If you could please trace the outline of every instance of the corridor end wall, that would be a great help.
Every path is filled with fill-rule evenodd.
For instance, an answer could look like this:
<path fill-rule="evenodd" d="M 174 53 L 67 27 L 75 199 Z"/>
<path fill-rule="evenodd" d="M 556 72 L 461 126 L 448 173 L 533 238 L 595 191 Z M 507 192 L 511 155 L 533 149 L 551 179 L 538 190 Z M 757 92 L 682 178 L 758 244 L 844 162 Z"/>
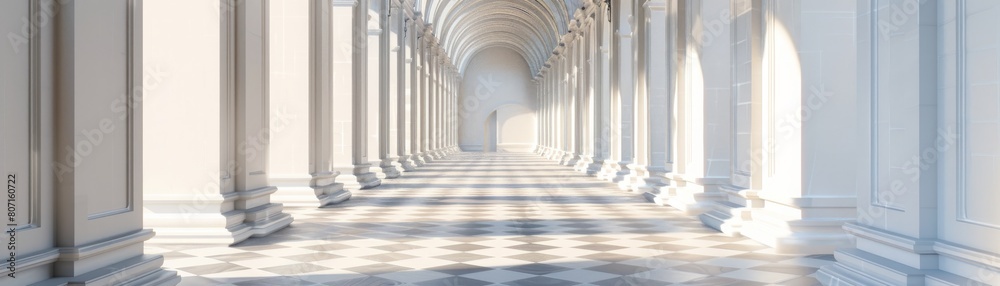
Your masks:
<path fill-rule="evenodd" d="M 530 70 L 526 62 L 520 54 L 507 48 L 496 47 L 483 50 L 470 61 L 465 71 L 459 101 L 459 144 L 463 151 L 483 151 L 485 134 L 484 123 L 491 114 L 499 109 L 497 121 L 500 126 L 497 145 L 499 150 L 514 151 L 529 151 L 537 144 L 536 103 Z M 509 113 L 504 110 L 518 110 L 506 117 L 500 115 Z"/>

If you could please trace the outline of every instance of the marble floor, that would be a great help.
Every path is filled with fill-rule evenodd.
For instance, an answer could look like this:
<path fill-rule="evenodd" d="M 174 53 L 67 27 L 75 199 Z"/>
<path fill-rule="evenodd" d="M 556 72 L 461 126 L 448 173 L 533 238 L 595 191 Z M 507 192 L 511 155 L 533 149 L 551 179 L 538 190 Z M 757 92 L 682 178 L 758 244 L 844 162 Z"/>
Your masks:
<path fill-rule="evenodd" d="M 748 239 L 726 237 L 671 208 L 649 204 L 638 194 L 618 191 L 615 185 L 581 174 L 531 154 L 508 154 L 458 153 L 406 174 L 402 178 L 387 180 L 377 189 L 358 191 L 350 201 L 329 208 L 285 207 L 296 220 L 291 226 L 268 237 L 253 238 L 231 247 L 147 244 L 147 252 L 165 255 L 165 266 L 181 273 L 183 285 L 424 285 L 462 286 L 493 285 L 744 285 L 818 285 L 810 275 L 823 265 L 834 263 L 831 255 L 793 256 L 774 254 L 772 250 Z"/>

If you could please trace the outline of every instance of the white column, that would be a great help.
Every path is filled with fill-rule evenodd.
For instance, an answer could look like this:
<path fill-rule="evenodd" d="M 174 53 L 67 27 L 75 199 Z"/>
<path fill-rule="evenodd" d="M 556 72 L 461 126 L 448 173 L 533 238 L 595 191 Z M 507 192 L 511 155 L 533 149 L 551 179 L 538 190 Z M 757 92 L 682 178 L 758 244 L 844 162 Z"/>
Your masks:
<path fill-rule="evenodd" d="M 994 23 L 1000 15 L 1000 7 L 994 1 L 941 1 L 907 7 L 906 19 L 900 16 L 899 5 L 888 1 L 872 1 L 858 6 L 859 58 L 860 92 L 867 99 L 860 104 L 858 137 L 866 143 L 861 152 L 872 155 L 859 161 L 858 218 L 844 227 L 855 239 L 854 247 L 836 250 L 837 264 L 821 268 L 816 277 L 826 285 L 1000 285 L 1000 249 L 996 242 L 1000 237 L 1000 212 L 996 206 L 997 158 L 1000 153 L 996 143 L 1000 122 L 1000 103 L 996 91 L 1000 77 L 998 34 Z"/>
<path fill-rule="evenodd" d="M 630 3 L 623 3 L 615 0 L 612 4 L 616 13 L 613 20 L 615 24 L 613 37 L 614 45 L 612 49 L 613 55 L 612 72 L 613 76 L 612 99 L 614 103 L 612 107 L 612 129 L 620 130 L 619 134 L 612 133 L 612 151 L 611 160 L 607 160 L 601 175 L 604 179 L 614 182 L 621 182 L 629 172 L 628 167 L 633 156 L 633 105 L 633 53 L 632 8 Z"/>
<path fill-rule="evenodd" d="M 647 144 L 645 148 L 645 167 L 635 168 L 645 170 L 646 174 L 638 184 L 633 186 L 638 191 L 642 191 L 647 200 L 663 204 L 663 196 L 669 196 L 672 190 L 667 186 L 669 173 L 677 173 L 677 162 L 682 161 L 682 156 L 676 156 L 671 147 L 675 146 L 674 138 L 680 140 L 684 136 L 672 136 L 679 130 L 675 121 L 685 115 L 677 103 L 684 101 L 684 86 L 679 80 L 684 72 L 680 68 L 684 59 L 683 49 L 688 45 L 684 37 L 677 36 L 677 32 L 686 30 L 684 23 L 684 1 L 673 1 L 669 3 L 663 0 L 647 0 L 643 6 L 647 25 L 643 27 L 644 40 L 642 54 L 648 64 L 643 64 L 646 77 L 641 80 L 644 84 L 643 93 L 646 108 L 640 108 L 640 113 L 645 113 L 645 117 L 648 122 L 646 126 L 640 129 L 644 134 Z M 667 14 L 675 16 L 668 19 Z"/>
<path fill-rule="evenodd" d="M 856 70 L 856 51 L 854 41 L 856 29 L 853 25 L 830 25 L 845 15 L 854 15 L 857 8 L 853 5 L 827 6 L 823 3 L 807 1 L 793 5 L 776 2 L 764 2 L 762 9 L 769 17 L 764 18 L 764 59 L 759 70 L 762 76 L 761 121 L 761 143 L 762 183 L 759 194 L 764 206 L 753 210 L 753 221 L 744 227 L 742 233 L 781 252 L 796 253 L 832 253 L 835 248 L 850 246 L 850 238 L 842 228 L 844 222 L 853 221 L 856 215 L 857 161 L 860 155 L 857 136 L 848 135 L 857 128 L 856 103 L 866 98 L 856 96 L 857 77 L 848 71 Z"/>
<path fill-rule="evenodd" d="M 329 81 L 320 81 L 322 70 L 321 58 L 330 59 L 330 29 L 317 23 L 329 22 L 329 14 L 324 14 L 321 7 L 314 7 L 308 2 L 277 1 L 271 4 L 270 73 L 270 149 L 268 160 L 268 180 L 279 189 L 272 197 L 273 200 L 288 205 L 324 206 L 341 202 L 350 198 L 351 193 L 343 190 L 343 184 L 334 182 L 339 173 L 331 168 L 333 141 L 332 131 L 333 127 L 331 112 L 332 107 L 330 85 Z"/>
<path fill-rule="evenodd" d="M 411 121 L 413 128 L 413 134 L 411 135 L 412 151 L 412 159 L 417 167 L 425 165 L 423 150 L 423 134 L 425 131 L 422 123 L 422 119 L 426 110 L 423 101 L 424 90 L 426 85 L 425 81 L 426 57 L 425 53 L 427 40 L 426 36 L 427 29 L 421 21 L 415 21 L 413 27 L 411 27 L 414 31 L 413 48 L 414 52 L 413 79 L 414 83 L 411 92 L 412 103 L 409 110 L 412 112 Z M 415 13 L 414 19 L 420 19 L 419 13 Z"/>
<path fill-rule="evenodd" d="M 165 49 L 157 52 L 160 61 L 171 64 L 190 65 L 177 69 L 187 71 L 196 70 L 210 72 L 211 76 L 201 74 L 197 85 L 185 86 L 183 81 L 174 88 L 194 91 L 193 95 L 199 95 L 198 99 L 180 100 L 184 107 L 165 107 L 156 111 L 190 110 L 192 104 L 208 104 L 213 110 L 194 113 L 183 119 L 191 120 L 191 124 L 178 124 L 176 111 L 147 116 L 151 123 L 162 127 L 149 136 L 166 145 L 153 144 L 145 147 L 159 151 L 149 164 L 162 169 L 145 178 L 153 191 L 149 192 L 148 206 L 149 212 L 143 216 L 147 224 L 155 227 L 162 233 L 158 240 L 182 243 L 208 243 L 233 244 L 252 236 L 265 236 L 290 224 L 293 218 L 282 212 L 283 205 L 270 202 L 270 197 L 278 188 L 269 185 L 267 161 L 270 135 L 268 41 L 268 1 L 257 0 L 229 3 L 220 9 L 220 19 L 208 19 L 204 22 L 220 23 L 218 36 L 193 43 L 207 43 L 207 49 L 198 49 L 185 54 L 184 59 L 170 57 L 176 48 L 170 40 L 153 38 L 165 43 L 154 47 Z M 203 169 L 191 166 L 206 166 L 213 171 L 192 173 L 192 178 L 210 178 L 206 181 L 198 180 L 191 193 L 183 191 L 189 187 L 177 182 L 178 172 Z M 192 136 L 199 142 L 218 143 L 211 146 L 191 146 L 171 152 L 164 151 L 177 149 L 177 134 Z M 201 81 L 220 75 L 218 89 L 213 92 L 220 97 L 209 96 L 211 90 L 203 90 Z M 219 153 L 199 153 L 188 161 L 175 153 L 184 153 L 188 150 L 207 150 L 202 148 L 220 150 Z M 162 26 L 155 35 L 188 35 L 191 30 L 179 31 Z M 206 68 L 205 63 L 219 60 L 218 73 Z M 199 62 L 187 63 L 188 57 Z M 157 19 L 171 23 L 171 19 Z"/>
<path fill-rule="evenodd" d="M 163 256 L 144 254 L 143 243 L 155 235 L 151 229 L 143 229 L 144 188 L 143 115 L 149 104 L 141 100 L 146 94 L 144 82 L 159 85 L 166 75 L 145 64 L 143 3 L 128 1 L 4 1 L 0 6 L 1 27 L 9 41 L 0 51 L 0 84 L 3 90 L 0 112 L 0 169 L 7 183 L 4 243 L 5 274 L 0 277 L 1 285 L 107 285 L 125 283 L 152 285 L 175 285 L 181 281 L 175 272 L 162 270 Z M 159 79 L 143 82 L 154 75 Z"/>
<path fill-rule="evenodd" d="M 580 98 L 578 82 L 580 73 L 578 64 L 580 57 L 579 51 L 581 42 L 579 32 L 580 19 L 573 19 L 570 26 L 571 32 L 564 37 L 567 43 L 567 47 L 564 67 L 565 67 L 566 80 L 565 84 L 566 90 L 565 94 L 566 108 L 567 113 L 565 119 L 567 124 L 566 141 L 564 145 L 566 153 L 563 158 L 562 164 L 566 166 L 575 167 L 580 160 L 579 140 L 580 130 L 579 120 L 580 108 L 579 104 Z"/>
<path fill-rule="evenodd" d="M 567 118 L 570 111 L 566 97 L 568 93 L 566 89 L 568 78 L 566 70 L 566 57 L 565 53 L 568 53 L 568 46 L 561 50 L 556 62 L 555 67 L 554 89 L 556 108 L 556 115 L 555 119 L 557 128 L 556 141 L 556 157 L 552 159 L 562 162 L 569 153 L 567 149 L 569 128 Z"/>
<path fill-rule="evenodd" d="M 436 159 L 436 143 L 435 136 L 438 130 L 434 127 L 435 118 L 437 114 L 436 100 L 438 88 L 438 71 L 440 68 L 440 57 L 436 43 L 432 43 L 428 52 L 430 55 L 428 63 L 428 76 L 427 80 L 428 84 L 426 96 L 425 100 L 426 104 L 426 115 L 424 119 L 426 133 L 425 139 L 425 152 L 427 157 L 426 161 L 430 162 Z M 433 38 L 428 39 L 433 42 Z"/>
<path fill-rule="evenodd" d="M 370 169 L 368 149 L 368 98 L 368 61 L 369 27 L 377 27 L 377 23 L 369 24 L 369 16 L 368 1 L 347 1 L 335 1 L 332 10 L 334 53 L 332 66 L 334 87 L 334 115 L 336 126 L 335 138 L 339 141 L 335 143 L 334 167 L 345 176 L 345 188 L 353 190 L 371 188 L 381 184 L 381 180 Z"/>
<path fill-rule="evenodd" d="M 647 200 L 653 198 L 664 181 L 663 176 L 669 171 L 665 165 L 667 155 L 665 151 L 667 142 L 666 135 L 673 112 L 667 106 L 667 83 L 673 80 L 667 73 L 669 63 L 668 58 L 673 57 L 675 50 L 668 47 L 666 37 L 666 2 L 658 0 L 634 2 L 635 20 L 634 33 L 640 36 L 635 38 L 635 44 L 633 48 L 636 66 L 633 67 L 636 72 L 633 81 L 635 86 L 634 123 L 634 150 L 633 163 L 629 165 L 630 173 L 619 185 L 620 189 L 646 193 Z"/>
<path fill-rule="evenodd" d="M 383 65 L 381 53 L 382 49 L 381 38 L 383 31 L 381 22 L 381 7 L 369 7 L 367 13 L 367 50 L 366 65 L 367 73 L 366 102 L 364 106 L 366 118 L 366 123 L 368 127 L 365 131 L 366 137 L 365 153 L 370 172 L 374 173 L 380 180 L 386 178 L 386 174 L 382 171 L 381 164 L 380 145 L 383 140 L 381 127 L 382 123 L 381 102 Z M 367 0 L 369 4 L 382 4 L 377 1 Z"/>
<path fill-rule="evenodd" d="M 380 21 L 379 50 L 378 107 L 378 149 L 379 168 L 386 178 L 398 178 L 401 174 L 397 164 L 398 158 L 396 152 L 398 120 L 396 120 L 398 115 L 397 110 L 398 106 L 396 93 L 398 81 L 398 67 L 396 54 L 400 52 L 396 36 L 399 32 L 397 23 L 401 13 L 395 1 L 382 1 L 380 7 Z"/>
<path fill-rule="evenodd" d="M 594 92 L 595 114 L 595 156 L 600 157 L 600 166 L 596 166 L 598 169 L 596 174 L 597 178 L 607 178 L 609 174 L 613 174 L 611 166 L 612 147 L 617 137 L 617 128 L 613 125 L 612 114 L 612 108 L 614 104 L 612 100 L 611 65 L 611 59 L 610 55 L 613 36 L 610 22 L 611 16 L 606 13 L 597 13 L 593 31 L 595 50 L 592 55 L 594 62 L 594 76 L 595 88 Z M 607 10 L 608 2 L 599 1 L 597 10 L 602 11 Z"/>
<path fill-rule="evenodd" d="M 557 53 L 552 59 L 550 68 L 549 83 L 551 111 L 552 137 L 551 142 L 552 146 L 552 150 L 547 158 L 551 160 L 555 160 L 562 155 L 560 149 L 561 127 L 559 118 L 561 110 L 559 103 L 559 91 L 558 84 L 562 81 L 562 77 L 560 73 L 559 62 L 559 57 Z M 562 48 L 560 47 L 555 50 L 558 51 Z"/>
<path fill-rule="evenodd" d="M 678 123 L 678 128 L 683 127 L 685 136 L 675 136 L 674 145 L 683 146 L 683 162 L 675 161 L 672 192 L 665 202 L 689 215 L 697 215 L 709 210 L 714 202 L 725 199 L 719 187 L 728 185 L 731 171 L 730 150 L 731 135 L 729 131 L 731 127 L 731 78 L 710 75 L 731 74 L 730 26 L 730 2 L 723 0 L 699 0 L 686 3 L 687 9 L 678 11 L 685 14 L 685 29 L 678 30 L 678 35 L 694 42 L 676 47 L 686 50 L 682 79 L 685 87 L 685 105 L 675 107 L 683 111 L 683 121 Z"/>
<path fill-rule="evenodd" d="M 420 127 L 420 162 L 423 164 L 433 161 L 429 153 L 429 136 L 430 132 L 428 122 L 431 109 L 429 99 L 432 86 L 431 70 L 434 64 L 434 50 L 432 29 L 430 25 L 426 25 L 420 28 L 424 29 L 421 41 L 423 45 L 421 52 L 422 63 L 423 67 L 421 71 L 421 85 L 419 97 L 420 105 L 420 116 L 418 124 Z"/>
<path fill-rule="evenodd" d="M 440 149 L 440 142 L 439 138 L 441 130 L 439 125 L 441 112 L 440 107 L 442 81 L 443 59 L 443 53 L 441 52 L 439 47 L 435 47 L 435 58 L 434 67 L 432 71 L 433 85 L 430 100 L 430 105 L 431 111 L 429 119 L 429 129 L 431 132 L 429 137 L 430 143 L 429 149 L 431 153 L 432 158 L 437 159 L 441 158 Z"/>
<path fill-rule="evenodd" d="M 596 175 L 600 170 L 603 163 L 603 158 L 600 150 L 601 138 L 600 140 L 601 126 L 600 119 L 601 113 L 600 109 L 599 86 L 596 68 L 599 62 L 597 47 L 596 20 L 588 16 L 584 22 L 584 38 L 583 43 L 584 49 L 581 63 L 584 73 L 582 87 L 583 96 L 582 111 L 584 116 L 582 125 L 583 135 L 583 157 L 582 164 L 578 166 L 577 171 L 592 175 Z"/>
<path fill-rule="evenodd" d="M 720 185 L 719 189 L 724 195 L 723 199 L 709 204 L 708 211 L 699 217 L 704 224 L 732 236 L 741 235 L 742 228 L 752 220 L 752 209 L 760 207 L 763 203 L 758 195 L 761 182 L 762 172 L 761 160 L 755 158 L 761 149 L 760 130 L 761 113 L 759 108 L 762 88 L 762 75 L 758 68 L 763 60 L 762 23 L 761 1 L 740 0 L 732 3 L 731 26 L 732 41 L 729 52 L 732 58 L 729 64 L 733 77 L 730 100 L 731 133 L 728 134 L 731 139 L 730 170 L 729 183 Z"/>
<path fill-rule="evenodd" d="M 414 137 L 416 130 L 413 119 L 416 111 L 416 104 L 413 97 L 416 89 L 415 71 L 417 63 L 415 59 L 416 53 L 416 45 L 417 31 L 414 27 L 415 21 L 407 14 L 400 25 L 401 29 L 400 36 L 400 68 L 399 113 L 400 128 L 399 147 L 399 162 L 404 171 L 414 171 L 417 167 L 413 157 L 416 152 Z"/>

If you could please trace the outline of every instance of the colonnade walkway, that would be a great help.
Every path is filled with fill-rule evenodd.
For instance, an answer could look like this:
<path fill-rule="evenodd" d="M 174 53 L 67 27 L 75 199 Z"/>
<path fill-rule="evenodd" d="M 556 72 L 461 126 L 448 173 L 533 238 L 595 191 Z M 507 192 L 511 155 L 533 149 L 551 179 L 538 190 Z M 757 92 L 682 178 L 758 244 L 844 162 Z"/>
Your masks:
<path fill-rule="evenodd" d="M 355 192 L 352 200 L 329 208 L 287 207 L 296 220 L 290 227 L 264 238 L 253 238 L 231 247 L 149 244 L 146 253 L 162 253 L 166 258 L 165 267 L 177 270 L 183 278 L 181 285 L 446 285 L 453 286 L 500 285 L 769 285 L 814 285 L 819 282 L 809 276 L 822 266 L 833 263 L 832 255 L 792 256 L 775 254 L 769 248 L 748 239 L 727 237 L 702 225 L 696 218 L 685 216 L 671 208 L 648 203 L 638 194 L 622 192 L 613 184 L 590 177 L 531 154 L 493 153 L 458 153 L 429 164 L 398 179 L 386 180 L 380 188 Z"/>

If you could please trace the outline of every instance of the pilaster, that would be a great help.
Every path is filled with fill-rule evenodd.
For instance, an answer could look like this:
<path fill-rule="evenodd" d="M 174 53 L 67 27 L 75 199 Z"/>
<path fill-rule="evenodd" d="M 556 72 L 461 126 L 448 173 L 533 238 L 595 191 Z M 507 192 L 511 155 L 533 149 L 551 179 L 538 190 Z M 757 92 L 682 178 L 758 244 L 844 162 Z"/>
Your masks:
<path fill-rule="evenodd" d="M 612 133 L 612 151 L 611 160 L 606 161 L 601 176 L 606 180 L 617 183 L 622 182 L 627 174 L 631 173 L 629 169 L 633 155 L 634 110 L 633 60 L 633 17 L 631 3 L 620 2 L 612 2 L 613 10 L 617 12 L 614 16 L 613 36 L 614 50 L 619 51 L 613 59 L 612 66 L 612 126 L 619 130 L 619 134 Z"/>
<path fill-rule="evenodd" d="M 380 29 L 379 40 L 379 67 L 378 88 L 379 92 L 378 111 L 378 149 L 379 168 L 386 178 L 397 178 L 402 175 L 397 162 L 398 158 L 394 156 L 396 149 L 394 145 L 398 143 L 396 139 L 397 133 L 392 132 L 393 127 L 398 127 L 396 118 L 398 105 L 396 101 L 398 97 L 394 96 L 397 91 L 395 88 L 398 83 L 397 72 L 398 68 L 397 57 L 393 57 L 393 53 L 401 52 L 398 46 L 397 38 L 392 37 L 392 27 L 398 20 L 400 14 L 398 5 L 391 1 L 384 1 L 378 16 Z"/>
<path fill-rule="evenodd" d="M 762 168 L 759 194 L 764 206 L 753 210 L 753 220 L 744 226 L 742 234 L 785 253 L 832 253 L 835 249 L 851 245 L 851 239 L 842 228 L 843 223 L 854 220 L 856 215 L 857 173 L 849 171 L 837 174 L 834 170 L 853 170 L 860 156 L 858 136 L 845 135 L 856 128 L 855 103 L 862 98 L 857 96 L 857 76 L 837 71 L 856 70 L 856 52 L 854 42 L 835 40 L 836 38 L 853 39 L 857 33 L 855 27 L 846 25 L 826 25 L 842 15 L 855 15 L 856 7 L 849 5 L 827 6 L 807 2 L 792 4 L 765 1 L 762 5 L 763 19 L 764 58 L 756 72 L 761 74 L 762 92 L 759 106 L 761 115 L 759 160 Z M 799 56 L 800 60 L 780 59 L 772 55 Z M 789 123 L 787 118 L 793 118 L 797 124 Z M 781 28 L 787 33 L 779 36 Z"/>
<path fill-rule="evenodd" d="M 733 137 L 730 133 L 732 126 L 731 78 L 706 75 L 732 74 L 731 39 L 722 35 L 730 35 L 731 27 L 725 24 L 730 18 L 717 18 L 721 15 L 730 15 L 730 3 L 723 1 L 689 1 L 680 13 L 687 13 L 682 20 L 686 28 L 678 31 L 678 37 L 686 39 L 701 39 L 696 41 L 674 45 L 685 53 L 681 78 L 685 85 L 684 105 L 679 107 L 683 111 L 676 128 L 683 131 L 684 136 L 674 136 L 677 153 L 683 153 L 677 159 L 683 159 L 682 163 L 675 164 L 669 195 L 662 198 L 657 203 L 667 204 L 688 215 L 699 215 L 712 209 L 712 203 L 727 198 L 719 188 L 730 183 L 731 166 L 730 151 Z M 696 19 L 710 19 L 701 26 Z"/>
<path fill-rule="evenodd" d="M 8 185 L 7 204 L 10 221 L 5 222 L 5 244 L 11 260 L 4 258 L 7 272 L 0 279 L 2 285 L 41 285 L 142 283 L 153 285 L 177 285 L 181 279 L 176 273 L 162 268 L 163 256 L 144 254 L 143 244 L 155 235 L 151 229 L 143 229 L 144 186 L 143 113 L 147 106 L 141 99 L 144 95 L 142 83 L 146 70 L 143 41 L 145 20 L 142 1 L 89 2 L 85 1 L 6 1 L 0 5 L 0 15 L 6 19 L 31 19 L 24 22 L 4 21 L 0 26 L 14 36 L 27 38 L 12 49 L 0 50 L 3 93 L 0 151 L 4 156 L 0 166 Z"/>

